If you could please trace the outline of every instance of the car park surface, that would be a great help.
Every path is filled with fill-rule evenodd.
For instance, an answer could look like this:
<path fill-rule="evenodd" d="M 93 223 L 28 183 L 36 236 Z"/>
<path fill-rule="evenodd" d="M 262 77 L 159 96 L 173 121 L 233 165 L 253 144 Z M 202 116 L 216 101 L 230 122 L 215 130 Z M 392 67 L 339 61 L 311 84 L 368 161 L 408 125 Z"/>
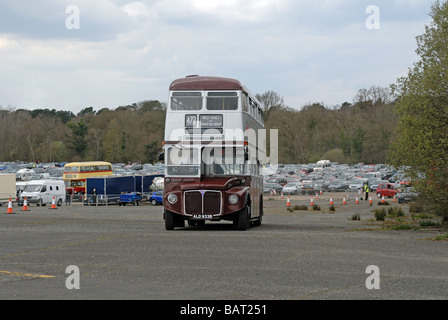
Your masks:
<path fill-rule="evenodd" d="M 382 228 L 382 223 L 374 221 L 372 208 L 366 201 L 356 205 L 352 197 L 343 206 L 341 194 L 333 197 L 336 213 L 329 213 L 328 195 L 321 196 L 314 202 L 322 207 L 320 211 L 287 211 L 286 201 L 279 196 L 265 196 L 263 225 L 242 232 L 233 230 L 231 222 L 207 223 L 203 226 L 189 226 L 171 231 L 165 231 L 161 206 L 84 206 L 76 204 L 51 210 L 45 207 L 33 207 L 27 213 L 14 206 L 15 214 L 0 214 L 0 298 L 4 300 L 39 299 L 112 299 L 186 300 L 199 302 L 206 300 L 345 300 L 396 299 L 417 300 L 448 299 L 448 275 L 446 271 L 446 242 L 433 240 L 441 231 L 433 228 L 421 230 L 390 230 Z M 380 270 L 380 289 L 368 289 L 365 284 L 371 274 L 365 272 L 372 264 Z M 79 267 L 80 288 L 71 290 L 66 287 L 72 273 L 66 271 L 68 266 Z M 291 196 L 291 205 L 309 204 L 309 196 Z M 360 221 L 353 221 L 349 218 L 356 213 L 360 214 Z M 406 212 L 407 205 L 401 205 Z"/>

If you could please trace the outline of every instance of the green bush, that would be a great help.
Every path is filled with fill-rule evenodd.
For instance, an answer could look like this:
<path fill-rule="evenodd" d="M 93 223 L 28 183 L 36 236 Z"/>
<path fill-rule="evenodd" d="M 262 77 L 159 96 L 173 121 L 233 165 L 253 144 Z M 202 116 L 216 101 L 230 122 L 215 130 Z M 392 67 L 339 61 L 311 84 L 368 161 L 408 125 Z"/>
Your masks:
<path fill-rule="evenodd" d="M 360 215 L 358 212 L 357 214 L 353 214 L 351 218 L 351 220 L 360 220 Z"/>
<path fill-rule="evenodd" d="M 404 216 L 404 212 L 401 207 L 392 207 L 388 208 L 388 215 L 392 217 L 402 217 Z"/>
<path fill-rule="evenodd" d="M 380 209 L 375 209 L 374 211 L 375 219 L 378 221 L 385 221 L 386 215 L 386 209 L 384 208 Z"/>
<path fill-rule="evenodd" d="M 316 211 L 320 211 L 321 209 L 319 205 L 315 204 L 313 206 L 313 210 Z"/>
<path fill-rule="evenodd" d="M 439 222 L 435 222 L 431 220 L 421 220 L 419 223 L 420 226 L 422 227 L 435 226 L 439 226 L 440 224 Z"/>
<path fill-rule="evenodd" d="M 409 212 L 412 213 L 422 213 L 423 211 L 423 205 L 419 203 L 415 202 L 411 202 L 409 208 Z"/>
<path fill-rule="evenodd" d="M 295 205 L 294 208 L 294 210 L 308 210 L 308 206 L 306 205 Z"/>
<path fill-rule="evenodd" d="M 402 224 L 392 228 L 394 230 L 409 230 L 413 228 L 411 226 L 406 224 Z"/>

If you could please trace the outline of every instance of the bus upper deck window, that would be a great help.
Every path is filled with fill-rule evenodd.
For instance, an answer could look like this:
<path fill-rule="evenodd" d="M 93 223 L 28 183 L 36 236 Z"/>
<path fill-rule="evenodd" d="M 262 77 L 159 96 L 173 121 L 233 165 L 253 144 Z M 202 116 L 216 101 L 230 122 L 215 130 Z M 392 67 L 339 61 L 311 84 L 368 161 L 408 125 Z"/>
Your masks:
<path fill-rule="evenodd" d="M 171 99 L 171 109 L 174 110 L 201 110 L 202 108 L 202 97 L 200 92 L 173 92 Z"/>
<path fill-rule="evenodd" d="M 210 110 L 237 110 L 238 108 L 238 97 L 236 92 L 209 92 L 207 96 L 207 109 Z"/>

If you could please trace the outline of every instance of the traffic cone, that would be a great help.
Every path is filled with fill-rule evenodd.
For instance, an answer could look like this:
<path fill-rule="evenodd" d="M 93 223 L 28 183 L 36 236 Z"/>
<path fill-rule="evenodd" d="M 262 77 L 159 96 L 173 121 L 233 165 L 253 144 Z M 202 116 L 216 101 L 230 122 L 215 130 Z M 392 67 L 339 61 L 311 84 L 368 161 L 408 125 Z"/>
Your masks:
<path fill-rule="evenodd" d="M 287 202 L 286 206 L 289 207 L 290 207 L 291 203 L 290 205 L 290 198 L 288 194 Z"/>
<path fill-rule="evenodd" d="M 284 199 L 283 190 L 281 193 L 281 199 Z"/>
<path fill-rule="evenodd" d="M 330 205 L 333 205 L 334 204 L 333 201 L 332 195 L 330 195 Z"/>
<path fill-rule="evenodd" d="M 317 200 L 318 198 L 318 193 L 316 191 L 315 196 Z"/>
<path fill-rule="evenodd" d="M 383 195 L 382 198 L 382 203 L 385 203 L 385 200 Z"/>
<path fill-rule="evenodd" d="M 11 197 L 9 198 L 8 207 L 6 213 L 7 214 L 14 214 L 12 206 L 12 202 Z"/>
<path fill-rule="evenodd" d="M 52 204 L 50 208 L 51 209 L 57 209 L 56 206 L 55 202 L 55 198 L 53 195 Z"/>
<path fill-rule="evenodd" d="M 313 198 L 314 197 L 311 197 L 310 202 L 310 206 L 313 206 L 314 205 Z"/>
<path fill-rule="evenodd" d="M 396 202 L 396 196 L 394 194 L 393 202 Z"/>
<path fill-rule="evenodd" d="M 372 204 L 372 199 L 370 195 L 369 198 L 369 203 Z"/>
<path fill-rule="evenodd" d="M 343 204 L 347 204 L 346 201 L 345 195 L 343 198 Z"/>
<path fill-rule="evenodd" d="M 359 200 L 357 195 L 356 198 L 355 203 L 358 204 L 359 204 Z"/>
<path fill-rule="evenodd" d="M 30 211 L 28 207 L 27 202 L 26 196 L 25 196 L 23 205 L 22 210 L 23 211 Z"/>

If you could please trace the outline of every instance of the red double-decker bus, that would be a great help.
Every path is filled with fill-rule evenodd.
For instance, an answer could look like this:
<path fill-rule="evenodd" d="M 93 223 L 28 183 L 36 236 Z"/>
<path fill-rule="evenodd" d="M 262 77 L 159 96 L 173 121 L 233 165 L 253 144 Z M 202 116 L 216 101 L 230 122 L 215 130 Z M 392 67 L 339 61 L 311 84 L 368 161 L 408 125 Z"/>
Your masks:
<path fill-rule="evenodd" d="M 188 76 L 172 82 L 169 89 L 169 100 L 166 117 L 164 149 L 165 168 L 164 189 L 164 214 L 165 226 L 167 230 L 185 226 L 185 220 L 190 225 L 203 225 L 207 220 L 211 221 L 230 220 L 237 230 L 245 230 L 251 225 L 260 225 L 263 217 L 262 179 L 260 167 L 259 155 L 265 152 L 265 138 L 257 136 L 257 131 L 264 128 L 262 112 L 259 102 L 255 98 L 240 81 L 228 78 L 197 76 Z"/>

